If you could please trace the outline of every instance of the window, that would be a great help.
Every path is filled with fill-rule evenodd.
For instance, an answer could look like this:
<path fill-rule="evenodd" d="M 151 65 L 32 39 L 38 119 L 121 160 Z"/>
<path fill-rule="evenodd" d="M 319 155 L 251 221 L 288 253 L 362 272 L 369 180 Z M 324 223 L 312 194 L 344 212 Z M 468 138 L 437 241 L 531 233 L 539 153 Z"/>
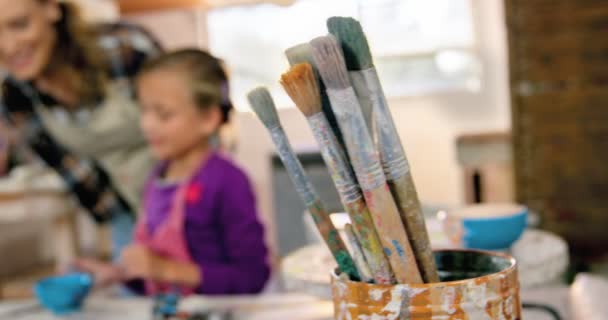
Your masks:
<path fill-rule="evenodd" d="M 479 85 L 480 67 L 475 53 L 474 38 L 470 0 L 299 0 L 290 6 L 280 6 L 269 4 L 232 7 L 212 10 L 208 17 L 210 50 L 216 55 L 223 58 L 229 64 L 233 99 L 238 110 L 249 110 L 245 94 L 255 86 L 264 85 L 270 88 L 278 107 L 288 107 L 293 105 L 278 83 L 279 75 L 287 70 L 288 64 L 284 54 L 285 49 L 327 33 L 326 20 L 332 16 L 353 16 L 361 22 L 366 33 L 387 96 L 400 96 L 454 88 L 473 89 Z"/>

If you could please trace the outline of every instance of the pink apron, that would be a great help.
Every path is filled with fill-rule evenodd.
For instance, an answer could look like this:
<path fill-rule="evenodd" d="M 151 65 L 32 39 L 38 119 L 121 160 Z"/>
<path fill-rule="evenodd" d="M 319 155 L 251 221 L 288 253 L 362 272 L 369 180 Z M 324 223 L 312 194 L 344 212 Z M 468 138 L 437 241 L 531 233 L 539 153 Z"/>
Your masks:
<path fill-rule="evenodd" d="M 153 234 L 150 233 L 147 226 L 145 210 L 138 222 L 135 228 L 135 242 L 139 244 L 144 245 L 157 254 L 170 259 L 182 262 L 194 263 L 189 251 L 185 234 L 185 218 L 186 214 L 185 209 L 186 203 L 200 199 L 202 189 L 198 183 L 184 183 L 178 189 L 175 194 L 169 215 Z M 156 282 L 158 281 L 145 280 L 145 289 L 147 295 L 154 295 L 160 293 L 174 292 L 177 288 L 180 294 L 185 295 L 193 294 L 195 289 L 184 286 L 178 286 L 174 284 Z M 144 198 L 144 209 L 147 207 L 148 199 Z"/>

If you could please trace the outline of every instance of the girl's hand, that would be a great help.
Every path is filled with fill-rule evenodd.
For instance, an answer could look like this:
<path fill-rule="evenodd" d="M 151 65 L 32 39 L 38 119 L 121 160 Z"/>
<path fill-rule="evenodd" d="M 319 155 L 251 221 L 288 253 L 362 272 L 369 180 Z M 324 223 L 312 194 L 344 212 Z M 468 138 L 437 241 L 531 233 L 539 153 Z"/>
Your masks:
<path fill-rule="evenodd" d="M 151 280 L 161 281 L 176 284 L 181 284 L 191 286 L 196 286 L 200 284 L 202 279 L 198 266 L 192 263 L 175 261 L 158 255 L 148 248 L 138 244 L 133 244 L 123 250 L 121 260 L 123 264 L 126 274 L 129 279 L 140 278 Z"/>
<path fill-rule="evenodd" d="M 137 244 L 133 244 L 125 248 L 122 253 L 121 258 L 127 277 L 132 278 L 138 278 L 153 279 L 160 280 L 163 260 L 145 246 Z"/>
<path fill-rule="evenodd" d="M 72 265 L 70 269 L 74 269 L 78 271 L 92 274 L 95 282 L 95 286 L 101 287 L 105 287 L 123 280 L 123 270 L 119 267 L 110 263 L 107 263 L 91 259 L 82 258 L 75 261 Z"/>

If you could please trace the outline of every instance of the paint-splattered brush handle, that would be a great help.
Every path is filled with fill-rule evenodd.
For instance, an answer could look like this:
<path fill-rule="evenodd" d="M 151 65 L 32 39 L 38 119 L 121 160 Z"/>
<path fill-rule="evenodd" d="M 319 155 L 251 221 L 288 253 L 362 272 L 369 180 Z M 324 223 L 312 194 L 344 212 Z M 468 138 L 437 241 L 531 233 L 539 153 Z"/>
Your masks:
<path fill-rule="evenodd" d="M 318 197 L 304 171 L 303 167 L 293 151 L 285 133 L 281 127 L 273 127 L 270 131 L 271 136 L 280 157 L 298 193 L 312 217 L 321 235 L 338 264 L 341 270 L 349 275 L 353 279 L 360 279 L 358 271 L 351 256 L 348 252 L 346 247 L 332 223 L 328 213 L 323 207 Z"/>
<path fill-rule="evenodd" d="M 366 260 L 364 256 L 362 247 L 360 242 L 351 224 L 346 224 L 344 230 L 346 237 L 346 239 L 350 246 L 351 255 L 353 258 L 361 276 L 361 281 L 369 283 L 373 281 L 370 269 Z"/>
<path fill-rule="evenodd" d="M 440 281 L 428 234 L 424 217 L 411 174 L 409 172 L 404 176 L 395 180 L 389 180 L 389 186 L 400 210 L 402 220 L 405 226 L 408 231 L 408 235 L 421 273 L 425 283 L 432 283 Z"/>
<path fill-rule="evenodd" d="M 423 282 L 415 257 L 414 253 L 399 215 L 396 205 L 387 185 L 386 184 L 378 188 L 364 191 L 366 202 L 370 211 L 380 238 L 384 246 L 385 253 L 391 263 L 392 269 L 398 282 L 403 283 L 417 284 Z"/>
<path fill-rule="evenodd" d="M 326 88 L 318 76 L 317 77 L 319 86 L 319 90 L 321 99 L 322 110 L 329 124 L 331 129 L 340 145 L 340 146 L 344 147 L 344 139 L 337 123 L 337 120 L 331 108 L 330 102 L 326 92 Z"/>
<path fill-rule="evenodd" d="M 357 82 L 355 88 L 359 96 L 369 96 L 373 104 L 374 120 L 374 128 L 382 164 L 385 173 L 392 193 L 397 203 L 403 223 L 407 231 L 409 239 L 425 282 L 438 282 L 439 278 L 429 238 L 420 204 L 410 171 L 409 164 L 384 94 L 375 67 L 361 71 L 350 71 L 351 76 L 362 80 Z"/>
<path fill-rule="evenodd" d="M 341 89 L 328 89 L 328 94 L 333 109 L 344 137 L 353 168 L 364 195 L 368 207 L 378 234 L 397 280 L 401 283 L 418 283 L 422 282 L 420 274 L 404 227 L 394 200 L 391 195 L 377 154 L 368 131 L 354 91 L 352 87 Z"/>
<path fill-rule="evenodd" d="M 373 108 L 373 104 L 372 99 L 367 90 L 360 90 L 358 89 L 366 86 L 366 79 L 362 76 L 360 72 L 349 72 L 349 78 L 357 96 L 362 112 L 365 121 L 369 132 L 373 142 L 375 143 L 377 138 L 375 135 L 375 128 Z"/>
<path fill-rule="evenodd" d="M 323 113 L 319 112 L 307 118 L 314 136 L 319 146 L 321 154 L 326 164 L 344 206 L 350 217 L 359 238 L 363 253 L 367 262 L 373 278 L 376 283 L 381 284 L 389 284 L 394 283 L 394 276 L 385 255 L 380 241 L 377 234 L 370 214 L 364 201 L 363 196 L 348 162 L 347 157 L 332 131 L 330 124 Z"/>
<path fill-rule="evenodd" d="M 313 218 L 318 230 L 335 259 L 341 271 L 345 272 L 351 279 L 356 280 L 361 279 L 360 275 L 352 257 L 348 251 L 337 230 L 333 225 L 327 211 L 323 207 L 320 201 L 318 200 L 308 206 L 308 210 Z"/>
<path fill-rule="evenodd" d="M 375 283 L 380 284 L 392 284 L 396 283 L 395 275 L 392 269 L 383 249 L 382 243 L 376 231 L 372 217 L 363 197 L 353 202 L 346 203 L 345 207 L 348 212 L 363 251 L 364 255 L 372 273 Z"/>

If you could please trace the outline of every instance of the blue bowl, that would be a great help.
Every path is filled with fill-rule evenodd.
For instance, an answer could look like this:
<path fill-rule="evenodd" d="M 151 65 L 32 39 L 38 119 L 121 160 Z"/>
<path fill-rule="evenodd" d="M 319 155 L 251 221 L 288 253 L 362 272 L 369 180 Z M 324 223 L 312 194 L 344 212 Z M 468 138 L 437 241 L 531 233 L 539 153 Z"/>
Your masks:
<path fill-rule="evenodd" d="M 526 228 L 528 212 L 527 208 L 522 206 L 514 207 L 510 209 L 517 209 L 507 214 L 498 216 L 484 217 L 472 217 L 462 218 L 462 243 L 466 248 L 492 250 L 504 250 L 509 248 L 514 242 L 518 240 Z"/>
<path fill-rule="evenodd" d="M 37 282 L 34 287 L 34 292 L 41 305 L 57 315 L 63 315 L 80 310 L 83 302 L 89 293 L 93 285 L 93 280 L 91 275 L 83 273 L 72 273 L 64 275 L 51 277 L 43 279 Z"/>

